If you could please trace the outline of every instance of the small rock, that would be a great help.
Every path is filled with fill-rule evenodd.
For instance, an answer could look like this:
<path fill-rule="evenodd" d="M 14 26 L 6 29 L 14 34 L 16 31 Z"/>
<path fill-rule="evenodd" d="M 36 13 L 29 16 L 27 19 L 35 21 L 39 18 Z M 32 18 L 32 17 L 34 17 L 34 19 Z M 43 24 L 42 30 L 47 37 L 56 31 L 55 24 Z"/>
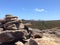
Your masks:
<path fill-rule="evenodd" d="M 0 31 L 3 31 L 3 28 L 0 28 Z"/>
<path fill-rule="evenodd" d="M 25 45 L 21 42 L 19 41 L 14 43 L 17 45 Z"/>
<path fill-rule="evenodd" d="M 24 44 L 27 45 L 38 45 L 36 41 L 32 39 L 30 39 Z"/>

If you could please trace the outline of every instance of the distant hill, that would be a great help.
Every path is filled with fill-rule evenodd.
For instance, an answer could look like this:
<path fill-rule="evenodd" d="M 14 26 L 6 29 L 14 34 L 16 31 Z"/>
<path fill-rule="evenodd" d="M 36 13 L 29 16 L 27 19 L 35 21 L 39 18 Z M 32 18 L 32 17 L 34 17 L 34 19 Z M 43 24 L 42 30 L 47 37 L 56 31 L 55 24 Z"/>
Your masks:
<path fill-rule="evenodd" d="M 56 27 L 60 28 L 60 20 L 56 20 L 50 21 L 43 21 L 37 20 L 39 21 L 31 20 L 23 20 L 24 23 L 29 22 L 31 22 L 32 25 L 30 26 L 29 27 L 41 29 L 47 29 L 56 28 Z"/>

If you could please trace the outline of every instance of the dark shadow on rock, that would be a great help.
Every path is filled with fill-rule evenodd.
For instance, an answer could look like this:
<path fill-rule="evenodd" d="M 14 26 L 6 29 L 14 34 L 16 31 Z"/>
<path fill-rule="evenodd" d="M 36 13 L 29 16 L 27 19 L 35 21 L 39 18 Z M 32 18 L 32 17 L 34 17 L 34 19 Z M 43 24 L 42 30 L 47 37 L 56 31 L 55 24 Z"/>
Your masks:
<path fill-rule="evenodd" d="M 30 38 L 29 45 L 38 45 L 37 42 L 31 39 Z"/>

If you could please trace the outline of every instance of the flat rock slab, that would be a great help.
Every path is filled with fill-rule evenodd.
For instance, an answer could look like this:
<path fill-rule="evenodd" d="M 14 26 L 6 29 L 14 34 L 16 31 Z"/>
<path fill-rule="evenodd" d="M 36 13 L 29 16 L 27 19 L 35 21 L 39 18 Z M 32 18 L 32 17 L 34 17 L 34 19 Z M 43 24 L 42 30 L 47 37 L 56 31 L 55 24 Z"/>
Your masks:
<path fill-rule="evenodd" d="M 18 30 L 13 31 L 15 30 L 9 30 L 11 31 L 8 30 L 6 31 L 1 31 L 0 34 L 0 43 L 6 42 L 10 42 L 15 40 L 18 39 L 22 39 L 24 36 L 24 31 Z M 26 32 L 25 31 L 25 33 L 26 33 Z"/>

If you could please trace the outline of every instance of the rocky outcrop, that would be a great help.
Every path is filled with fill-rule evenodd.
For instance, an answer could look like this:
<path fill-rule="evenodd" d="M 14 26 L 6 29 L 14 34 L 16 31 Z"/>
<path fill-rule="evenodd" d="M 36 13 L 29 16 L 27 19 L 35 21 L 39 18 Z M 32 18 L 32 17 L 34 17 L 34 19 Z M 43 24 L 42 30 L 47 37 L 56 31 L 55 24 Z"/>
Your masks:
<path fill-rule="evenodd" d="M 0 20 L 0 43 L 3 43 L 16 41 L 20 40 L 20 41 L 24 42 L 24 40 L 28 38 L 25 38 L 29 36 L 28 30 L 28 26 L 26 29 L 25 26 L 22 22 L 23 21 L 18 20 L 18 17 L 16 16 L 8 15 L 7 14 L 3 20 Z M 24 28 L 21 28 L 22 27 Z"/>
<path fill-rule="evenodd" d="M 13 45 L 59 45 L 60 44 L 60 43 L 59 41 L 59 43 L 59 44 L 57 43 L 58 41 L 56 41 L 59 40 L 60 41 L 60 40 L 57 38 L 55 37 L 59 37 L 60 39 L 60 29 L 50 29 L 42 30 L 29 28 L 28 27 L 27 25 L 32 25 L 29 23 L 25 23 L 27 24 L 22 23 L 22 21 L 17 19 L 19 18 L 18 17 L 10 15 L 6 15 L 4 19 L 2 20 L 0 20 L 0 44 L 3 45 L 1 44 L 6 45 L 4 44 L 9 45 L 12 43 Z M 58 39 L 56 40 L 54 39 L 56 39 Z"/>

